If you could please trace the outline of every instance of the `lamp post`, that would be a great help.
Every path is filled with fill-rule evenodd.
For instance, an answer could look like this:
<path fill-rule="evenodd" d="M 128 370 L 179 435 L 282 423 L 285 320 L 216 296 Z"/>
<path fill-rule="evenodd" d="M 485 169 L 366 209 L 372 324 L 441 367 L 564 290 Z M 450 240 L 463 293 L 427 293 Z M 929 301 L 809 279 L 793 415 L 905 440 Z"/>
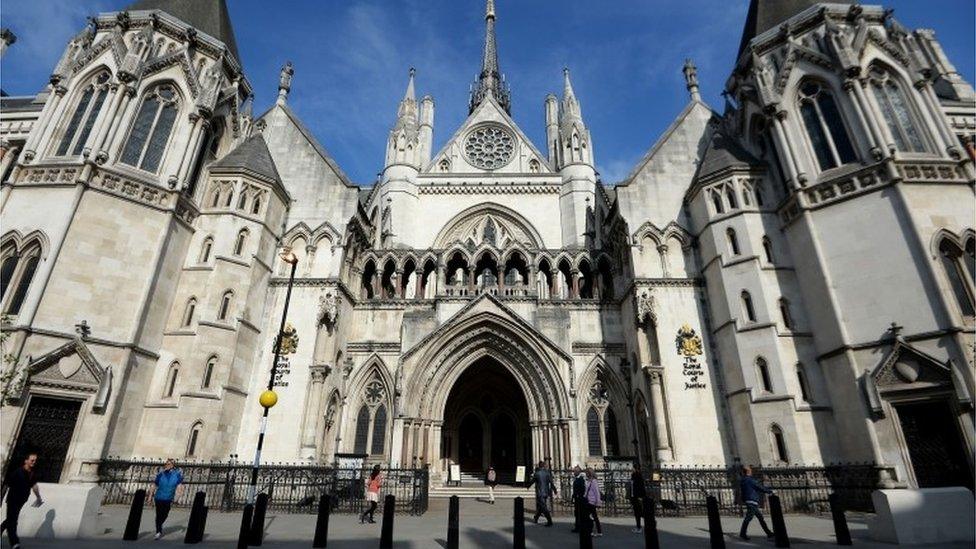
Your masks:
<path fill-rule="evenodd" d="M 285 248 L 279 256 L 282 260 L 291 265 L 285 301 L 279 330 L 275 341 L 274 356 L 267 388 L 259 397 L 259 401 L 263 409 L 259 435 L 253 463 L 249 493 L 249 502 L 254 503 L 256 496 L 256 492 L 262 448 L 265 437 L 268 417 L 270 408 L 276 404 L 278 399 L 277 394 L 273 391 L 275 378 L 279 361 L 289 305 L 298 259 L 290 248 Z"/>

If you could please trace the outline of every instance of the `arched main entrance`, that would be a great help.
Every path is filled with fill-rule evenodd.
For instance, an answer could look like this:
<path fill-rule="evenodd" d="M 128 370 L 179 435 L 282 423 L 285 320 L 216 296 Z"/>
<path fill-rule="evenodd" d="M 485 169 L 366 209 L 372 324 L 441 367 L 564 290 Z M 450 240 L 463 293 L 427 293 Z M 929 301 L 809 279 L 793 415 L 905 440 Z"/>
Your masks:
<path fill-rule="evenodd" d="M 482 357 L 472 364 L 460 375 L 449 393 L 444 412 L 444 426 L 442 430 L 442 454 L 449 462 L 458 464 L 464 473 L 480 475 L 491 465 L 495 467 L 501 482 L 513 482 L 517 465 L 528 465 L 532 462 L 528 407 L 521 388 L 515 378 L 506 368 L 491 357 Z"/>

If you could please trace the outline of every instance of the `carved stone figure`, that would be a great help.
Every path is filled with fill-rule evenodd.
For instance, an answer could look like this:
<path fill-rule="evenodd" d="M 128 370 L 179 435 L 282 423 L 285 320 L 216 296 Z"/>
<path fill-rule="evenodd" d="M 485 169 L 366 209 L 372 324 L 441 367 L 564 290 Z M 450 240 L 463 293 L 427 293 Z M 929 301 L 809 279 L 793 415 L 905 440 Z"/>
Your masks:
<path fill-rule="evenodd" d="M 416 297 L 416 284 L 417 276 L 416 271 L 412 271 L 407 277 L 406 286 L 404 292 L 404 297 L 407 299 L 412 299 Z"/>

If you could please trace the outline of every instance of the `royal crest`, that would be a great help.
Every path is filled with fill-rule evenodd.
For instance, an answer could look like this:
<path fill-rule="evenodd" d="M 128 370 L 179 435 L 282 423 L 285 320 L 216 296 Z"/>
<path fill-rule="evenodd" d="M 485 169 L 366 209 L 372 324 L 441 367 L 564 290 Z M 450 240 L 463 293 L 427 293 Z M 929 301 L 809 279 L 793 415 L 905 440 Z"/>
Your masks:
<path fill-rule="evenodd" d="M 703 355 L 702 341 L 699 335 L 686 323 L 679 329 L 676 341 L 676 345 L 679 355 L 687 357 L 693 357 Z"/>
<path fill-rule="evenodd" d="M 299 338 L 297 331 L 289 321 L 285 326 L 281 334 L 280 354 L 283 355 L 294 354 L 297 350 Z"/>

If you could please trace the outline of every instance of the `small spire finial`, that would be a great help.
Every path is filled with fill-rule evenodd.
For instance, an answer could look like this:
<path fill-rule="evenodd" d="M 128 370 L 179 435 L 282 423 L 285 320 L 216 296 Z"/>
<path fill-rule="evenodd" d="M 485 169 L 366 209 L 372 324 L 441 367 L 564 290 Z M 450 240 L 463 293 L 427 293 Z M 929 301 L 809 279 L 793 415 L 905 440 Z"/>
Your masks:
<path fill-rule="evenodd" d="M 277 103 L 281 105 L 285 104 L 288 95 L 290 91 L 294 70 L 293 66 L 291 61 L 287 61 L 285 65 L 281 68 L 279 82 L 279 89 Z"/>
<path fill-rule="evenodd" d="M 494 0 L 486 0 L 486 14 L 485 19 L 495 19 L 495 9 Z"/>
<path fill-rule="evenodd" d="M 697 68 L 691 58 L 686 59 L 682 70 L 684 74 L 686 82 L 686 87 L 693 101 L 701 101 L 697 75 Z"/>
<path fill-rule="evenodd" d="M 411 67 L 409 70 L 408 86 L 404 98 L 406 100 L 415 100 L 415 87 L 414 80 L 416 72 L 415 68 Z"/>
<path fill-rule="evenodd" d="M 564 98 L 574 97 L 574 91 L 572 87 L 570 76 L 570 71 L 567 66 L 563 68 L 564 80 L 564 91 L 563 89 Z"/>

